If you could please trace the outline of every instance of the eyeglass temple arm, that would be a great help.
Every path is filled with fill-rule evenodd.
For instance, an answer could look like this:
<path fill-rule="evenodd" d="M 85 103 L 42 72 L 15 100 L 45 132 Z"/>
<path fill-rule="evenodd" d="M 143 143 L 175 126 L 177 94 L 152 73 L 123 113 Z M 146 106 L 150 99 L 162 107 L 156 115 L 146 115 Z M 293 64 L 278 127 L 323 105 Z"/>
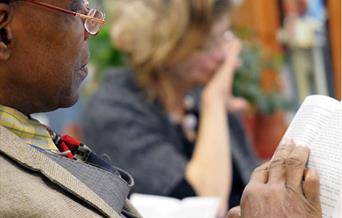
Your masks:
<path fill-rule="evenodd" d="M 82 19 L 90 19 L 97 22 L 102 24 L 105 23 L 105 20 L 93 17 L 79 13 L 67 10 L 53 5 L 48 4 L 48 3 L 38 1 L 30 0 L 26 0 L 31 3 L 39 5 L 52 9 L 60 11 L 68 14 L 73 16 L 77 16 L 81 18 Z"/>
<path fill-rule="evenodd" d="M 106 22 L 105 21 L 104 19 L 101 19 L 90 16 L 79 13 L 75 13 L 74 17 L 75 16 L 77 16 L 81 18 L 82 19 L 89 19 L 102 24 Z"/>
<path fill-rule="evenodd" d="M 27 0 L 25 1 L 30 2 L 34 4 L 42 6 L 48 8 L 60 11 L 66 13 L 70 15 L 77 16 L 77 12 L 70 11 L 59 7 L 57 6 L 51 5 L 47 3 L 33 0 Z"/>

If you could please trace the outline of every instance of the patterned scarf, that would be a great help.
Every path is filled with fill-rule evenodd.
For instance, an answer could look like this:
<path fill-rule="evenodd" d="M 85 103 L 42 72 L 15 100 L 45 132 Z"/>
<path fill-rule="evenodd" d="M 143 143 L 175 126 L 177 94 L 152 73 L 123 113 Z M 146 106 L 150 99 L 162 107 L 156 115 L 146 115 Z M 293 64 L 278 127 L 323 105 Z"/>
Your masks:
<path fill-rule="evenodd" d="M 47 128 L 38 121 L 27 116 L 16 110 L 15 109 L 0 105 L 0 126 L 5 127 L 12 132 L 22 139 L 26 144 L 33 145 L 45 149 L 58 150 L 56 146 L 52 140 L 51 136 Z"/>

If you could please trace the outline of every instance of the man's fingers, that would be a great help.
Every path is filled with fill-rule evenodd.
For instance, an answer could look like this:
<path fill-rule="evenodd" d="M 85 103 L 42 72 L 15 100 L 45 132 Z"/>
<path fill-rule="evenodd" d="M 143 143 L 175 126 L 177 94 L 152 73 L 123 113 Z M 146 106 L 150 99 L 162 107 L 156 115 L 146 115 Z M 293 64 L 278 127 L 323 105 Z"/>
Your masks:
<path fill-rule="evenodd" d="M 238 207 L 235 207 L 230 210 L 229 210 L 227 218 L 240 218 L 241 216 L 241 210 L 240 206 L 236 206 Z"/>
<path fill-rule="evenodd" d="M 281 145 L 285 146 L 284 145 L 294 144 L 294 145 L 296 144 L 294 140 L 289 138 L 287 138 L 283 139 L 280 143 L 281 144 L 277 147 L 276 151 L 275 151 L 273 156 L 276 155 L 277 152 L 282 149 Z"/>
<path fill-rule="evenodd" d="M 291 140 L 286 140 L 285 142 L 278 147 L 274 154 L 269 166 L 269 175 L 268 182 L 271 183 L 276 183 L 285 182 L 285 162 L 287 158 L 292 151 L 295 147 L 295 143 Z"/>
<path fill-rule="evenodd" d="M 267 183 L 268 177 L 268 171 L 269 163 L 267 162 L 258 167 L 254 170 L 251 176 L 249 184 L 250 183 L 259 183 L 263 184 Z"/>
<path fill-rule="evenodd" d="M 305 166 L 307 162 L 309 155 L 309 149 L 306 147 L 300 146 L 296 146 L 286 160 L 285 162 L 286 168 L 286 183 L 288 187 L 293 187 L 296 191 L 301 192 L 302 188 L 302 183 L 304 174 Z"/>
<path fill-rule="evenodd" d="M 303 186 L 304 194 L 307 200 L 311 203 L 317 208 L 320 208 L 320 183 L 319 174 L 316 170 L 312 169 L 308 169 L 305 174 L 304 177 L 304 181 Z"/>

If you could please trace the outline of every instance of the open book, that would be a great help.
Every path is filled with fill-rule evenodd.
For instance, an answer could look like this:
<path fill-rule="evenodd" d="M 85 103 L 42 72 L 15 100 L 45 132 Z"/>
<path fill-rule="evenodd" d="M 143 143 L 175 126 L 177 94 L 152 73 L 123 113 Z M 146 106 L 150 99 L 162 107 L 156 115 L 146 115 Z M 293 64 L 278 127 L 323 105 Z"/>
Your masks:
<path fill-rule="evenodd" d="M 133 194 L 130 199 L 131 202 L 142 215 L 145 218 L 215 218 L 217 214 L 219 206 L 220 200 L 217 198 L 191 197 L 180 200 L 174 198 L 158 196 L 153 195 L 137 194 Z"/>
<path fill-rule="evenodd" d="M 342 217 L 342 147 L 342 103 L 330 97 L 317 95 L 313 95 L 306 98 L 295 116 L 283 138 L 284 139 L 292 139 L 298 144 L 303 145 L 307 145 L 311 151 L 308 166 L 319 170 L 321 182 L 321 201 L 323 214 L 323 218 L 338 218 Z"/>

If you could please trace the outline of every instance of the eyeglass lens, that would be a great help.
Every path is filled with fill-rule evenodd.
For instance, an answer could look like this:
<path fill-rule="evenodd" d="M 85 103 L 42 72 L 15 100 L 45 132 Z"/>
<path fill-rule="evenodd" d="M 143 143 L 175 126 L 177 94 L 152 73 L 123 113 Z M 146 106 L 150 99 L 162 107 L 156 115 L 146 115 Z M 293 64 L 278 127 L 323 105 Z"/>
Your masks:
<path fill-rule="evenodd" d="M 85 27 L 88 32 L 93 35 L 94 35 L 99 32 L 100 29 L 102 25 L 103 24 L 96 21 L 97 20 L 87 19 L 85 22 Z M 104 19 L 104 13 L 96 9 L 90 9 L 88 16 L 99 19 Z"/>

